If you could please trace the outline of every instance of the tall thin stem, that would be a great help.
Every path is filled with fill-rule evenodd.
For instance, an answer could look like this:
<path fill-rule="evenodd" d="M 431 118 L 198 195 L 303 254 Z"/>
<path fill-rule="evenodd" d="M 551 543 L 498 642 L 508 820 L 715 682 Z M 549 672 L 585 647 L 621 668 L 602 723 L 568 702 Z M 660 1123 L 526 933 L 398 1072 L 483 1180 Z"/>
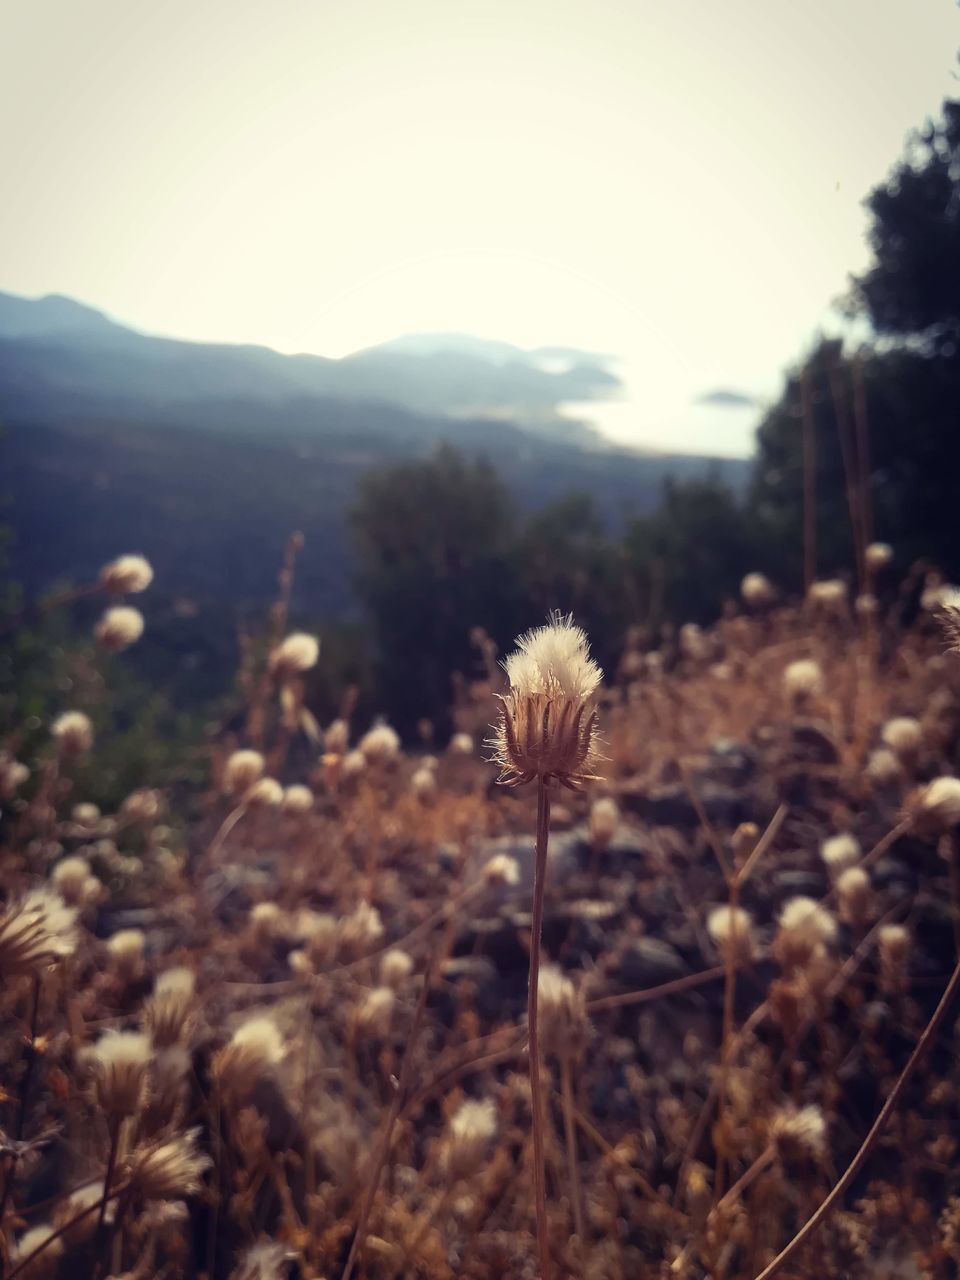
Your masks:
<path fill-rule="evenodd" d="M 574 1102 L 572 1085 L 570 1055 L 565 1051 L 560 1057 L 562 1101 L 565 1130 L 565 1140 L 573 1215 L 574 1227 L 579 1243 L 581 1271 L 586 1257 L 586 1241 L 581 1188 L 580 1184 Z"/>
<path fill-rule="evenodd" d="M 32 992 L 29 1035 L 25 1053 L 25 1064 L 19 1087 L 19 1102 L 14 1136 L 17 1143 L 21 1142 L 24 1135 L 29 1105 L 29 1098 L 36 1053 L 42 985 L 42 980 L 39 976 L 34 979 Z M 2 1231 L 5 1212 L 13 1187 L 16 1175 L 18 1156 L 14 1154 L 9 1157 L 6 1168 L 2 1193 L 0 1193 L 0 1231 Z M 0 1258 L 0 1275 L 3 1274 L 2 1258 Z"/>
<path fill-rule="evenodd" d="M 550 798 L 547 781 L 541 774 L 538 778 L 538 806 L 528 990 L 528 1020 L 529 1066 L 531 1093 L 536 1221 L 541 1280 L 550 1280 L 550 1258 L 547 1222 L 542 1090 L 538 1018 L 538 992 L 545 882 L 550 822 Z"/>

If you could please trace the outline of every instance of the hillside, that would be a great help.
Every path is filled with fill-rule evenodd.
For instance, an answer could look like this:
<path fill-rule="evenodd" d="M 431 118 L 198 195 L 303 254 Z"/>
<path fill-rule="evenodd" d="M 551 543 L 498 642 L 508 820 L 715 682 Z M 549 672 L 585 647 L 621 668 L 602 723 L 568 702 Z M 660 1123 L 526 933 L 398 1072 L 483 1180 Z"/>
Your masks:
<path fill-rule="evenodd" d="M 118 540 L 151 556 L 171 594 L 246 606 L 270 599 L 281 547 L 292 529 L 301 529 L 324 553 L 298 585 L 302 606 L 323 617 L 351 610 L 351 566 L 346 521 L 358 476 L 388 458 L 423 456 L 443 441 L 489 454 L 524 505 L 531 508 L 572 491 L 587 492 L 612 526 L 628 511 L 646 512 L 656 504 L 665 476 L 701 474 L 714 467 L 736 485 L 746 474 L 745 464 L 676 455 L 644 455 L 611 449 L 587 429 L 557 418 L 557 406 L 570 396 L 611 384 L 599 357 L 567 351 L 532 352 L 471 339 L 423 336 L 334 361 L 312 356 L 285 356 L 264 348 L 188 343 L 139 334 L 65 298 L 28 301 L 0 294 L 0 414 L 5 432 L 0 447 L 3 476 L 4 519 L 14 526 L 13 571 L 31 594 L 61 578 L 85 579 L 115 550 Z M 476 412 L 483 399 L 510 409 L 510 417 Z"/>

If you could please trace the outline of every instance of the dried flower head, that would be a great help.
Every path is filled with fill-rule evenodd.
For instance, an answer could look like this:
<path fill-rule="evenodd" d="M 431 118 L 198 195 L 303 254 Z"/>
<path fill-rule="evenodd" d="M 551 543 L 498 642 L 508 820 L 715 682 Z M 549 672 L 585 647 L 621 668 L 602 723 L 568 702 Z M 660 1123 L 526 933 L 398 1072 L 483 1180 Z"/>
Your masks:
<path fill-rule="evenodd" d="M 544 1052 L 577 1059 L 585 1047 L 587 1035 L 587 1020 L 583 997 L 569 977 L 556 965 L 546 964 L 540 968 L 538 987 L 538 1017 Z"/>
<path fill-rule="evenodd" d="M 283 790 L 282 807 L 285 812 L 292 814 L 305 814 L 312 810 L 314 802 L 314 796 L 309 787 L 301 784 L 294 784 Z"/>
<path fill-rule="evenodd" d="M 144 619 L 139 610 L 129 606 L 115 606 L 106 610 L 94 628 L 94 635 L 101 648 L 110 653 L 120 652 L 135 643 L 142 636 L 144 629 Z"/>
<path fill-rule="evenodd" d="M 807 594 L 807 601 L 814 608 L 826 613 L 840 613 L 844 611 L 848 600 L 848 591 L 847 584 L 841 579 L 830 579 L 816 581 L 810 584 Z"/>
<path fill-rule="evenodd" d="M 939 622 L 944 632 L 949 648 L 960 653 L 960 588 L 946 589 L 940 596 L 936 612 Z"/>
<path fill-rule="evenodd" d="M 324 748 L 327 753 L 338 755 L 344 755 L 348 749 L 349 739 L 349 726 L 346 720 L 339 718 L 331 723 L 324 732 Z"/>
<path fill-rule="evenodd" d="M 935 779 L 922 789 L 913 797 L 910 807 L 916 825 L 923 833 L 934 834 L 948 832 L 960 822 L 960 779 L 949 776 L 942 776 Z"/>
<path fill-rule="evenodd" d="M 849 833 L 842 833 L 827 838 L 822 842 L 820 850 L 821 857 L 831 877 L 835 879 L 847 868 L 852 866 L 859 861 L 861 854 L 861 846 L 854 836 Z"/>
<path fill-rule="evenodd" d="M 879 786 L 887 786 L 901 779 L 903 775 L 900 763 L 896 755 L 888 748 L 883 747 L 873 751 L 867 761 L 865 768 L 865 772 L 872 782 Z"/>
<path fill-rule="evenodd" d="M 431 768 L 421 767 L 414 772 L 411 778 L 410 783 L 412 793 L 421 803 L 429 804 L 436 798 L 437 790 L 437 782 L 435 773 Z"/>
<path fill-rule="evenodd" d="M 741 583 L 741 595 L 746 604 L 753 607 L 758 607 L 768 604 L 774 599 L 775 593 L 773 586 L 767 577 L 759 572 L 751 572 L 744 577 Z"/>
<path fill-rule="evenodd" d="M 244 1251 L 230 1276 L 230 1280 L 286 1280 L 287 1272 L 287 1262 L 297 1256 L 284 1245 L 269 1241 L 262 1241 L 251 1246 Z"/>
<path fill-rule="evenodd" d="M 244 797 L 244 802 L 249 806 L 255 808 L 276 808 L 282 805 L 284 797 L 284 790 L 280 783 L 271 777 L 265 777 L 258 780 L 247 792 Z"/>
<path fill-rule="evenodd" d="M 836 880 L 840 916 L 845 922 L 855 927 L 862 927 L 869 913 L 870 901 L 870 879 L 868 873 L 861 867 L 853 866 L 841 871 Z"/>
<path fill-rule="evenodd" d="M 147 1071 L 153 1051 L 149 1036 L 141 1032 L 107 1030 L 89 1052 L 88 1056 L 94 1071 L 94 1084 L 97 1101 L 106 1114 L 118 1118 L 135 1114 L 142 1107 L 147 1083 Z"/>
<path fill-rule="evenodd" d="M 126 797 L 122 803 L 120 810 L 120 815 L 130 823 L 147 824 L 154 822 L 161 815 L 163 808 L 163 794 L 156 789 L 142 788 L 136 790 Z"/>
<path fill-rule="evenodd" d="M 202 1176 L 211 1165 L 211 1159 L 198 1149 L 197 1140 L 199 1129 L 195 1128 L 169 1138 L 156 1140 L 134 1149 L 126 1164 L 131 1196 L 138 1200 L 176 1200 L 196 1194 L 200 1189 Z"/>
<path fill-rule="evenodd" d="M 269 901 L 254 903 L 250 910 L 249 918 L 251 929 L 256 939 L 261 942 L 268 942 L 277 936 L 280 930 L 283 914 L 277 904 Z"/>
<path fill-rule="evenodd" d="M 707 930 L 711 939 L 725 960 L 732 951 L 734 957 L 738 962 L 745 963 L 751 959 L 753 950 L 753 924 L 751 916 L 745 909 L 724 904 L 712 909 L 707 917 Z"/>
<path fill-rule="evenodd" d="M 494 750 L 494 761 L 501 767 L 500 782 L 513 786 L 539 778 L 545 781 L 552 777 L 573 789 L 592 778 L 595 761 L 596 712 L 587 705 L 601 681 L 602 671 L 589 656 L 589 646 L 585 631 L 573 624 L 572 616 L 555 612 L 547 625 L 532 630 L 517 640 L 517 649 L 504 663 L 510 687 L 501 697 L 502 709 L 496 733 L 490 744 Z"/>
<path fill-rule="evenodd" d="M 865 564 L 872 571 L 877 571 L 884 568 L 891 563 L 893 556 L 893 549 L 887 542 L 873 542 L 865 548 Z"/>
<path fill-rule="evenodd" d="M 449 754 L 454 755 L 469 756 L 473 754 L 474 748 L 474 742 L 473 738 L 469 733 L 463 732 L 457 732 L 452 736 L 448 745 L 448 750 Z"/>
<path fill-rule="evenodd" d="M 363 1035 L 384 1039 L 390 1034 L 396 1001 L 396 994 L 390 986 L 382 986 L 373 989 L 368 992 L 357 1008 L 356 1013 L 357 1028 Z"/>
<path fill-rule="evenodd" d="M 193 971 L 180 967 L 166 971 L 157 977 L 153 994 L 143 1005 L 142 1026 L 158 1050 L 164 1050 L 187 1041 L 194 1024 L 194 1003 L 195 981 Z"/>
<path fill-rule="evenodd" d="M 13 796 L 29 780 L 30 770 L 26 765 L 14 759 L 6 752 L 0 751 L 0 799 L 7 799 Z"/>
<path fill-rule="evenodd" d="M 11 1269 L 16 1268 L 18 1275 L 24 1280 L 49 1280 L 58 1274 L 59 1265 L 64 1253 L 64 1243 L 62 1238 L 52 1239 L 57 1229 L 49 1224 L 41 1223 L 27 1231 L 17 1239 L 11 1250 Z M 28 1262 L 33 1253 L 37 1253 L 36 1258 Z"/>
<path fill-rule="evenodd" d="M 797 895 L 786 903 L 779 918 L 779 928 L 773 946 L 774 954 L 785 970 L 807 967 L 811 962 L 825 953 L 826 947 L 835 940 L 837 931 L 836 921 L 828 910 L 812 898 Z"/>
<path fill-rule="evenodd" d="M 125 554 L 104 566 L 99 575 L 99 584 L 109 592 L 122 595 L 141 592 L 147 589 L 155 576 L 148 560 L 140 554 Z"/>
<path fill-rule="evenodd" d="M 400 751 L 400 739 L 394 729 L 384 722 L 378 722 L 361 739 L 357 747 L 366 764 L 386 764 L 396 759 Z"/>
<path fill-rule="evenodd" d="M 18 901 L 6 907 L 0 917 L 0 975 L 6 978 L 22 975 L 38 976 L 51 966 L 74 951 L 76 944 L 75 924 L 77 913 L 75 909 L 67 906 L 59 895 L 46 888 L 38 888 L 30 891 Z"/>
<path fill-rule="evenodd" d="M 882 966 L 892 972 L 903 971 L 909 958 L 912 946 L 912 939 L 909 931 L 903 924 L 890 923 L 880 926 L 877 934 L 878 948 Z"/>
<path fill-rule="evenodd" d="M 310 669 L 316 664 L 319 654 L 319 642 L 316 637 L 305 633 L 298 632 L 289 634 L 270 655 L 269 666 L 271 673 L 280 681 L 302 673 Z"/>
<path fill-rule="evenodd" d="M 82 856 L 75 855 L 62 859 L 53 869 L 50 876 L 53 887 L 68 905 L 79 907 L 85 904 L 88 882 L 91 878 L 91 870 L 88 861 Z"/>
<path fill-rule="evenodd" d="M 60 715 L 51 726 L 51 732 L 61 755 L 76 755 L 88 752 L 93 744 L 93 726 L 88 716 L 78 711 L 69 711 Z"/>
<path fill-rule="evenodd" d="M 238 796 L 244 794 L 263 776 L 265 768 L 265 760 L 260 752 L 250 749 L 242 749 L 232 753 L 227 760 L 224 771 L 223 788 L 229 795 Z"/>
<path fill-rule="evenodd" d="M 355 777 L 364 772 L 368 761 L 361 750 L 355 749 L 346 753 L 342 758 L 341 769 L 342 775 L 346 778 Z"/>
<path fill-rule="evenodd" d="M 510 886 L 518 885 L 520 877 L 519 864 L 515 858 L 505 853 L 500 853 L 492 856 L 485 864 L 482 871 L 483 878 L 491 884 L 502 884 Z"/>
<path fill-rule="evenodd" d="M 809 1105 L 799 1109 L 786 1108 L 776 1113 L 771 1123 L 770 1134 L 780 1159 L 788 1163 L 795 1163 L 802 1159 L 822 1160 L 827 1153 L 827 1128 L 823 1113 L 818 1106 Z"/>
<path fill-rule="evenodd" d="M 604 850 L 610 845 L 620 820 L 620 812 L 616 801 L 611 797 L 600 797 L 592 803 L 589 815 L 589 828 L 590 842 L 595 850 Z"/>
<path fill-rule="evenodd" d="M 811 659 L 799 659 L 789 664 L 784 670 L 783 681 L 785 692 L 794 703 L 799 703 L 822 694 L 824 687 L 824 678 L 822 669 L 818 663 Z"/>
<path fill-rule="evenodd" d="M 274 1021 L 266 1016 L 250 1018 L 235 1031 L 231 1040 L 213 1059 L 212 1070 L 223 1086 L 240 1095 L 248 1094 L 260 1079 L 270 1075 L 283 1058 L 285 1051 L 283 1039 Z"/>
<path fill-rule="evenodd" d="M 398 948 L 392 948 L 382 955 L 380 963 L 380 979 L 384 985 L 395 990 L 401 987 L 413 972 L 414 962 L 408 953 Z"/>
<path fill-rule="evenodd" d="M 88 828 L 96 825 L 101 819 L 101 810 L 97 805 L 89 802 L 81 802 L 74 806 L 71 813 L 72 820 L 77 824 Z"/>
<path fill-rule="evenodd" d="M 139 928 L 121 929 L 109 938 L 106 945 L 111 961 L 119 974 L 128 978 L 134 975 L 142 968 L 145 949 L 145 935 Z"/>
<path fill-rule="evenodd" d="M 884 744 L 894 752 L 896 756 L 902 760 L 908 760 L 916 756 L 923 744 L 923 731 L 920 723 L 915 717 L 901 716 L 888 720 L 881 730 L 881 738 Z"/>
<path fill-rule="evenodd" d="M 446 1174 L 455 1181 L 473 1176 L 483 1166 L 488 1151 L 497 1131 L 497 1112 L 492 1100 L 487 1099 L 482 1101 L 468 1100 L 462 1102 L 449 1120 L 444 1138 L 442 1153 L 442 1161 Z"/>

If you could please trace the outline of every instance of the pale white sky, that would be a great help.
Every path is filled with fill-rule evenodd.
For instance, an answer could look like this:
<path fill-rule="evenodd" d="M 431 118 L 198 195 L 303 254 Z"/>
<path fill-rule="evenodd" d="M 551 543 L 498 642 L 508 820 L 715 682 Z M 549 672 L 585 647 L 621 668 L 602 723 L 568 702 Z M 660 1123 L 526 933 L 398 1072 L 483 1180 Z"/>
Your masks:
<path fill-rule="evenodd" d="M 604 421 L 617 438 L 638 445 L 728 453 L 749 452 L 756 414 L 695 409 L 693 397 L 718 385 L 775 395 L 782 370 L 830 317 L 829 305 L 866 259 L 862 197 L 899 155 L 907 132 L 960 90 L 955 74 L 960 12 L 951 0 L 500 0 L 0 0 L 5 55 L 0 91 L 0 288 L 28 295 L 63 292 L 148 331 L 337 355 L 409 331 L 454 329 L 531 345 L 558 341 L 620 355 L 630 394 Z"/>

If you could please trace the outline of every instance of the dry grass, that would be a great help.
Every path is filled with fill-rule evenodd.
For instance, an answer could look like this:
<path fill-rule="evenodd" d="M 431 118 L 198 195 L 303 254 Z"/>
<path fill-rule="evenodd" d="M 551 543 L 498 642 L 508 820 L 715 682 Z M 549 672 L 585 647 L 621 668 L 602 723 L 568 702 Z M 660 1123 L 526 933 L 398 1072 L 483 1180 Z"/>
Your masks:
<path fill-rule="evenodd" d="M 285 600 L 274 615 L 273 660 L 244 674 L 250 705 L 246 738 L 214 744 L 214 789 L 187 818 L 149 784 L 112 816 L 85 812 L 72 780 L 76 757 L 97 744 L 55 737 L 28 777 L 1 756 L 3 920 L 0 924 L 0 1045 L 5 1276 L 490 1278 L 538 1275 L 525 1015 L 536 787 L 507 792 L 465 740 L 432 764 L 374 739 L 361 768 L 335 731 L 326 751 L 304 696 L 305 641 L 280 652 Z M 956 822 L 916 800 L 926 782 L 960 765 L 960 663 L 928 620 L 905 632 L 892 613 L 857 617 L 845 608 L 825 616 L 787 607 L 734 618 L 650 656 L 631 649 L 599 700 L 604 780 L 585 793 L 555 795 L 543 945 L 562 1012 L 544 1037 L 549 1248 L 556 1277 L 752 1280 L 810 1219 L 854 1158 L 923 1032 L 956 963 Z M 956 1158 L 960 1073 L 949 1027 L 930 1038 L 887 1123 L 783 1275 L 952 1277 L 960 1263 L 960 1178 Z M 496 668 L 482 633 L 486 678 L 458 691 L 457 728 L 479 742 L 495 714 Z M 819 852 L 825 839 L 851 832 L 870 882 L 840 880 Z M 874 761 L 886 722 L 906 715 L 920 722 L 920 744 L 907 732 L 899 755 Z M 784 687 L 783 670 L 801 658 L 818 663 L 823 682 L 800 696 Z M 315 763 L 304 777 L 289 773 L 292 743 L 309 745 Z M 22 904 L 24 893 L 50 883 L 67 898 Z M 615 798 L 621 818 L 611 835 L 611 806 L 589 815 L 599 796 Z M 240 747 L 260 751 L 261 766 L 229 758 Z"/>

